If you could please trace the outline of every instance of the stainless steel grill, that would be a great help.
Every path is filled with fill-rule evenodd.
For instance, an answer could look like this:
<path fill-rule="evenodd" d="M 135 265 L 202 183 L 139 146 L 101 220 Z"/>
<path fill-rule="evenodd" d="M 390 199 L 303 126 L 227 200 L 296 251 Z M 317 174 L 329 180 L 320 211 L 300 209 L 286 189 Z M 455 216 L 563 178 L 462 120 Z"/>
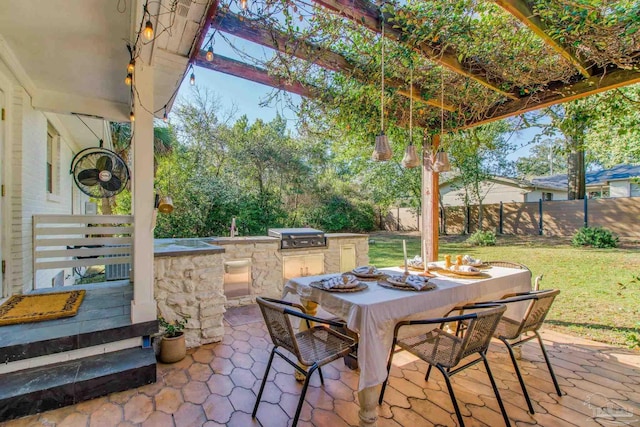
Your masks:
<path fill-rule="evenodd" d="M 281 249 L 297 249 L 317 247 L 322 247 L 326 246 L 326 238 L 323 231 L 310 228 L 281 228 L 277 229 L 268 229 L 268 235 L 270 236 L 280 238 L 281 242 Z"/>

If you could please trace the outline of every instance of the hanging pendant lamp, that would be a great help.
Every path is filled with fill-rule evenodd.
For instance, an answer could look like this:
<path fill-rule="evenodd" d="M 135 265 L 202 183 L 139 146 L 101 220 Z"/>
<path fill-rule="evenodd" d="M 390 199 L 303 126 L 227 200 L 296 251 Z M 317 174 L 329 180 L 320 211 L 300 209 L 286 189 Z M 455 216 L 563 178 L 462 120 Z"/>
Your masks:
<path fill-rule="evenodd" d="M 448 154 L 443 150 L 439 149 L 435 156 L 432 167 L 433 171 L 439 173 L 443 172 L 447 172 L 451 170 Z M 440 132 L 441 138 L 444 133 L 444 77 L 442 69 L 441 70 L 441 134 Z"/>
<path fill-rule="evenodd" d="M 413 144 L 412 129 L 412 122 L 413 100 L 413 65 L 410 71 L 410 97 L 409 138 L 409 144 L 406 148 L 404 157 L 402 160 L 402 166 L 406 168 L 414 168 L 420 165 L 420 160 L 417 154 L 415 145 Z"/>
<path fill-rule="evenodd" d="M 381 133 L 375 137 L 375 145 L 372 157 L 373 161 L 387 161 L 392 157 L 393 153 L 387 136 L 384 132 L 384 30 L 385 24 L 383 19 L 381 25 L 382 26 L 381 35 L 381 105 L 380 109 L 381 113 Z"/>

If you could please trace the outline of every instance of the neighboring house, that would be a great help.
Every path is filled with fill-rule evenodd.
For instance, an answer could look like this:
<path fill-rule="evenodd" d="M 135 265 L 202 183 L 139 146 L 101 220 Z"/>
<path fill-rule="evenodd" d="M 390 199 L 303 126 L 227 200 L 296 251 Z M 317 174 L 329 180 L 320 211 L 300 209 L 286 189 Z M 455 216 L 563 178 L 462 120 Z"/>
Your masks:
<path fill-rule="evenodd" d="M 488 204 L 516 202 L 536 202 L 541 199 L 546 201 L 559 200 L 567 200 L 568 187 L 566 174 L 533 178 L 529 180 L 495 176 L 480 183 L 483 204 Z M 588 172 L 586 174 L 586 190 L 589 198 L 626 197 L 640 196 L 640 183 L 635 181 L 640 175 L 640 166 L 626 165 L 618 165 L 610 169 Z M 441 183 L 440 189 L 443 206 L 464 206 L 464 190 L 459 177 L 454 179 Z"/>
<path fill-rule="evenodd" d="M 482 204 L 489 204 L 515 202 L 528 202 L 537 201 L 541 198 L 548 200 L 566 200 L 567 196 L 567 189 L 551 184 L 548 185 L 542 184 L 537 185 L 529 181 L 505 177 L 499 177 L 495 176 L 480 183 L 480 192 L 483 197 Z M 440 185 L 440 192 L 443 206 L 464 206 L 465 193 L 460 178 L 453 178 L 452 180 L 444 182 Z M 476 204 L 474 201 L 470 204 Z"/>

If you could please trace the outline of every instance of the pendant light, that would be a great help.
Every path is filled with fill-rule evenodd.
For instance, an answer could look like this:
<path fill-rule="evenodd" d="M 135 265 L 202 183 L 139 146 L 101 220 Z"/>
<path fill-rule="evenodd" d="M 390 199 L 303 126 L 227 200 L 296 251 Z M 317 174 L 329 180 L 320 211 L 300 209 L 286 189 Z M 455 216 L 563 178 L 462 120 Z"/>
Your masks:
<path fill-rule="evenodd" d="M 380 109 L 381 113 L 381 132 L 375 139 L 375 144 L 374 151 L 371 158 L 375 161 L 384 161 L 388 160 L 392 157 L 393 153 L 387 136 L 384 132 L 384 30 L 385 24 L 383 15 L 382 15 L 381 28 L 382 26 L 381 35 L 381 105 Z"/>
<path fill-rule="evenodd" d="M 448 154 L 444 150 L 440 149 L 436 153 L 432 168 L 434 172 L 440 173 L 441 172 L 447 172 L 451 170 Z M 444 78 L 443 71 L 441 68 L 441 133 L 440 131 L 441 138 L 444 133 Z"/>
<path fill-rule="evenodd" d="M 402 166 L 406 168 L 414 168 L 420 165 L 420 160 L 417 155 L 415 145 L 413 144 L 412 129 L 413 96 L 413 64 L 410 70 L 410 106 L 409 129 L 409 144 L 406 148 L 404 157 L 402 160 Z"/>

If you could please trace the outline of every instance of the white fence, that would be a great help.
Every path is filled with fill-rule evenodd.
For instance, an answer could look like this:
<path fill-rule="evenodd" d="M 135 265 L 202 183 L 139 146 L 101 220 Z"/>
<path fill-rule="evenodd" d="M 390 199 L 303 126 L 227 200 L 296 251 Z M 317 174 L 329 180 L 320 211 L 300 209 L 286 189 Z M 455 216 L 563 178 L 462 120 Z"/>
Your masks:
<path fill-rule="evenodd" d="M 131 249 L 133 233 L 133 216 L 109 215 L 33 215 L 33 264 L 34 290 L 36 286 L 37 270 L 46 270 L 87 267 L 101 265 L 131 264 Z"/>

